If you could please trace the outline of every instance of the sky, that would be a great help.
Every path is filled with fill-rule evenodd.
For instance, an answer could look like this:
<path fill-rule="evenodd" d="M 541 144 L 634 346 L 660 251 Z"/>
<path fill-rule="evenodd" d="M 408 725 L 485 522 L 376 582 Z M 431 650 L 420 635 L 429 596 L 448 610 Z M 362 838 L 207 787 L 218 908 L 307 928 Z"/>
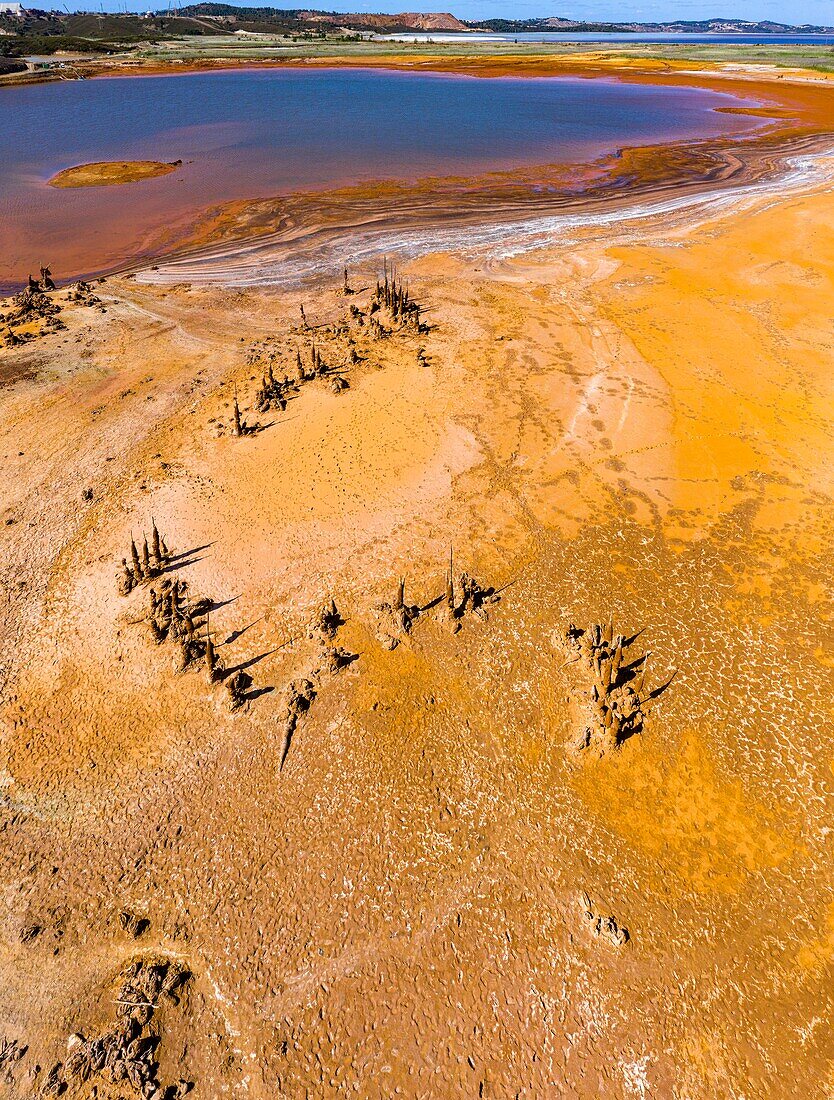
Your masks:
<path fill-rule="evenodd" d="M 688 20 L 722 17 L 758 21 L 767 19 L 792 24 L 834 25 L 834 0 L 572 0 L 554 10 L 543 0 L 448 0 L 444 3 L 405 2 L 403 7 L 391 7 L 377 0 L 370 3 L 365 0 L 345 4 L 335 0 L 321 0 L 320 7 L 330 10 L 349 11 L 426 11 L 449 10 L 463 19 L 524 18 L 556 15 L 577 20 L 610 22 Z M 269 0 L 277 6 L 290 0 Z M 233 4 L 242 0 L 226 0 Z M 320 6 L 317 0 L 312 6 Z"/>
<path fill-rule="evenodd" d="M 569 4 L 555 10 L 538 0 L 473 0 L 454 2 L 453 12 L 460 17 L 476 19 L 500 17 L 517 18 L 556 15 L 579 20 L 616 22 L 639 21 L 662 21 L 674 19 L 701 19 L 717 17 L 735 18 L 756 21 L 768 19 L 793 24 L 834 25 L 834 0 L 570 0 Z M 379 10 L 370 6 L 361 10 Z M 428 7 L 413 10 L 433 10 Z"/>

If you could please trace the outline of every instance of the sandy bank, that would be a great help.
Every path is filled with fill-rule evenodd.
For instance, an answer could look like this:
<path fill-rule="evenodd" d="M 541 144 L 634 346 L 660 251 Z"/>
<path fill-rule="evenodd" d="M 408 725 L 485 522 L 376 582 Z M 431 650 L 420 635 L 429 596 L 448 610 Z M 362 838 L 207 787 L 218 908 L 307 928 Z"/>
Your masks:
<path fill-rule="evenodd" d="M 118 185 L 136 182 L 170 174 L 182 165 L 181 161 L 170 162 L 148 161 L 111 161 L 109 162 L 92 162 L 71 167 L 58 172 L 48 182 L 49 186 L 60 188 L 74 188 Z"/>

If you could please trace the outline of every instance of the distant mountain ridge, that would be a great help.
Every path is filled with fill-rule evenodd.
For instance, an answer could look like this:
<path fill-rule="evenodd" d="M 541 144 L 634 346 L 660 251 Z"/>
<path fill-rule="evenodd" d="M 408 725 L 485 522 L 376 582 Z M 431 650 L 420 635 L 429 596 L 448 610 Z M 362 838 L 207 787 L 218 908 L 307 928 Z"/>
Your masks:
<path fill-rule="evenodd" d="M 550 31 L 605 31 L 625 33 L 683 33 L 703 34 L 707 33 L 742 34 L 807 34 L 834 33 L 834 27 L 804 24 L 792 25 L 769 20 L 753 21 L 728 18 L 712 18 L 704 20 L 678 20 L 655 22 L 597 23 L 573 20 L 563 17 L 542 17 L 522 20 L 496 19 L 466 22 L 469 29 L 518 32 L 533 31 L 545 32 Z"/>

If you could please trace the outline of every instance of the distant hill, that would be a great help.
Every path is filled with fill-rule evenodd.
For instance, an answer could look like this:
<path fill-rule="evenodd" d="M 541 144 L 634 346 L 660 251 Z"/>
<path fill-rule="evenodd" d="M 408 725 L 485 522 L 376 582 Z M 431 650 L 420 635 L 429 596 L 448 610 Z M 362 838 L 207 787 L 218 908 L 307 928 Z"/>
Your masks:
<path fill-rule="evenodd" d="M 577 21 L 562 17 L 543 17 L 523 20 L 497 19 L 465 22 L 469 30 L 488 30 L 505 33 L 577 31 L 581 32 L 706 34 L 711 33 L 734 34 L 807 34 L 834 33 L 834 27 L 813 25 L 790 25 L 767 20 L 755 22 L 728 18 L 717 18 L 693 21 L 677 20 L 665 22 L 596 23 Z"/>
<path fill-rule="evenodd" d="M 422 31 L 456 31 L 465 32 L 468 28 L 466 24 L 449 13 L 401 13 L 392 15 L 355 13 L 342 15 L 309 11 L 301 13 L 301 18 L 313 23 L 324 23 L 341 26 L 366 27 L 372 29 L 389 29 L 393 27 Z"/>
<path fill-rule="evenodd" d="M 251 27 L 260 24 L 292 24 L 297 27 L 336 27 L 378 30 L 468 31 L 467 24 L 448 13 L 340 13 L 306 9 L 280 9 L 268 7 L 238 7 L 231 5 L 215 3 L 197 3 L 179 9 L 180 17 L 195 19 L 222 19 L 228 28 L 230 22 Z"/>

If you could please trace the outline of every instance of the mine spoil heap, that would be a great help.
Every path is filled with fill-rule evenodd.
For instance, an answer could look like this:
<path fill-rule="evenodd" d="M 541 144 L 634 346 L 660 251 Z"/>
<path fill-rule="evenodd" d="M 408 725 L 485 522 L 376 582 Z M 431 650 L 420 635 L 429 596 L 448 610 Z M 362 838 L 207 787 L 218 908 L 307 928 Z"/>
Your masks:
<path fill-rule="evenodd" d="M 826 181 L 811 181 L 784 204 L 765 191 L 743 218 L 675 223 L 649 218 L 639 232 L 591 233 L 530 257 L 477 267 L 458 249 L 404 265 L 333 272 L 325 289 L 200 286 L 230 255 L 193 256 L 195 283 L 116 278 L 110 319 L 85 311 L 88 288 L 17 287 L 30 322 L 11 325 L 22 339 L 52 316 L 91 328 L 0 351 L 7 409 L 0 782 L 5 907 L 0 1006 L 0 1093 L 16 1100 L 178 1100 L 191 1086 L 196 1099 L 463 1098 L 814 1098 L 831 1089 L 834 951 L 830 887 L 830 611 L 823 582 L 832 553 L 831 490 L 824 475 L 830 415 L 832 273 L 806 245 L 834 252 Z M 245 226 L 242 207 L 199 231 Z M 640 172 L 677 167 L 650 150 Z M 373 217 L 373 198 L 356 191 L 356 207 Z M 259 206 L 249 226 L 277 226 Z M 193 975 L 167 992 L 180 965 Z"/>
<path fill-rule="evenodd" d="M 369 302 L 363 311 L 345 273 L 340 295 L 352 299 L 338 322 L 313 327 L 302 306 L 302 324 L 283 337 L 269 337 L 248 349 L 247 364 L 261 368 L 252 403 L 259 412 L 283 411 L 305 384 L 329 378 L 336 394 L 348 386 L 343 375 L 363 361 L 356 346 L 372 356 L 368 342 L 406 338 L 429 331 L 410 292 L 386 263 Z M 180 1100 L 192 1086 L 183 1080 L 163 1088 L 159 1080 L 157 1053 L 162 1034 L 152 1027 L 164 999 L 176 1005 L 191 976 L 176 960 L 135 959 L 121 975 L 115 1024 L 95 1039 L 77 1033 L 69 1038 L 67 1061 L 54 1064 L 40 1082 L 39 1096 L 57 1096 L 96 1080 L 115 1086 L 126 1085 L 147 1100 Z M 130 539 L 129 555 L 122 559 L 116 578 L 118 596 L 128 599 L 140 587 L 145 592 L 145 611 L 134 622 L 145 625 L 153 645 L 173 647 L 175 675 L 202 668 L 210 686 L 223 684 L 231 711 L 241 710 L 268 687 L 251 694 L 252 678 L 242 666 L 228 669 L 218 655 L 209 617 L 216 603 L 209 596 L 193 596 L 187 579 L 173 575 L 187 555 L 174 555 L 152 517 L 149 535 Z M 642 730 L 651 705 L 671 681 L 650 692 L 645 685 L 648 653 L 629 661 L 628 654 L 638 635 L 615 634 L 611 621 L 584 629 L 571 625 L 557 637 L 579 674 L 574 694 L 587 716 L 578 748 L 603 754 L 617 749 L 627 738 Z M 393 583 L 393 597 L 370 607 L 376 640 L 388 652 L 407 642 L 428 618 L 455 636 L 470 622 L 487 623 L 491 608 L 502 599 L 501 591 L 456 568 L 454 550 L 450 547 L 445 574 L 437 569 L 437 595 L 424 605 L 408 601 L 405 576 Z M 279 773 L 289 761 L 294 740 L 327 684 L 360 657 L 336 642 L 346 619 L 331 595 L 319 607 L 305 633 L 314 645 L 285 687 L 282 712 L 276 717 L 283 738 L 276 754 Z M 629 930 L 595 906 L 584 892 L 581 909 L 593 936 L 617 949 L 630 941 Z M 259 432 L 262 425 L 245 421 L 234 382 L 230 432 L 239 439 Z M 21 294 L 29 309 L 53 309 L 46 292 L 35 285 Z M 136 939 L 143 934 L 149 922 L 124 911 L 119 920 L 124 931 Z M 12 1066 L 21 1056 L 16 1045 L 0 1047 L 0 1058 Z M 89 290 L 83 285 L 71 292 L 85 301 Z M 417 363 L 429 365 L 422 346 L 417 352 Z"/>

